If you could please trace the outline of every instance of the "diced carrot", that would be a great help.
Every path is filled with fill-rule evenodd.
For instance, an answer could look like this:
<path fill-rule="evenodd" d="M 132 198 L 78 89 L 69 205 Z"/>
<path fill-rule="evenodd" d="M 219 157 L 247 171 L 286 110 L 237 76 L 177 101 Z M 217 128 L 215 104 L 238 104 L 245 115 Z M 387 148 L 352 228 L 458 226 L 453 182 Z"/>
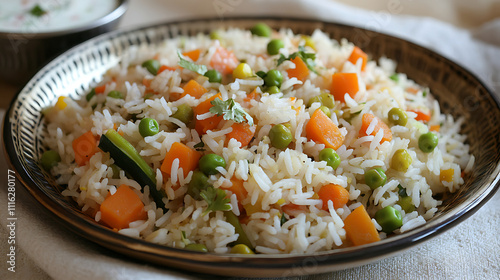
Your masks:
<path fill-rule="evenodd" d="M 441 170 L 440 173 L 440 181 L 451 182 L 453 181 L 454 171 L 454 169 L 448 169 L 444 170 Z"/>
<path fill-rule="evenodd" d="M 178 68 L 168 66 L 166 65 L 161 65 L 157 72 L 157 74 L 158 76 L 161 72 L 169 70 L 167 71 L 174 71 Z"/>
<path fill-rule="evenodd" d="M 297 216 L 301 213 L 304 213 L 308 211 L 307 206 L 305 205 L 299 205 L 291 203 L 286 204 L 281 206 L 282 211 L 292 217 L 296 217 Z"/>
<path fill-rule="evenodd" d="M 106 88 L 106 84 L 103 85 L 99 86 L 98 86 L 94 88 L 94 91 L 97 93 L 95 94 L 99 94 L 104 93 L 104 92 Z"/>
<path fill-rule="evenodd" d="M 312 115 L 310 120 L 306 123 L 306 135 L 308 139 L 313 141 L 317 143 L 324 144 L 327 148 L 331 148 L 335 150 L 339 148 L 343 144 L 344 138 L 341 133 L 338 127 L 333 122 L 321 109 L 316 109 Z"/>
<path fill-rule="evenodd" d="M 392 140 L 392 133 L 390 128 L 380 119 L 372 114 L 368 113 L 364 113 L 362 117 L 362 122 L 361 127 L 359 131 L 359 136 L 367 136 L 367 130 L 372 121 L 372 120 L 377 119 L 377 123 L 374 128 L 373 131 L 369 134 L 375 136 L 381 128 L 382 129 L 383 129 L 384 134 L 381 140 L 381 143 Z"/>
<path fill-rule="evenodd" d="M 330 89 L 330 93 L 334 96 L 335 100 L 342 101 L 340 102 L 345 102 L 344 97 L 346 93 L 350 95 L 353 98 L 359 90 L 358 78 L 356 73 L 336 73 L 332 75 L 332 83 Z"/>
<path fill-rule="evenodd" d="M 208 90 L 202 86 L 197 82 L 193 79 L 191 80 L 183 86 L 184 91 L 183 94 L 182 93 L 181 98 L 185 96 L 185 95 L 189 95 L 198 99 L 205 94 Z"/>
<path fill-rule="evenodd" d="M 329 184 L 321 187 L 318 193 L 319 198 L 323 201 L 322 209 L 328 211 L 328 200 L 333 202 L 334 209 L 342 208 L 345 204 L 346 205 L 349 199 L 349 192 L 343 187 L 339 185 L 333 184 Z"/>
<path fill-rule="evenodd" d="M 191 51 L 185 52 L 184 51 L 183 56 L 187 56 L 188 57 L 193 61 L 197 61 L 200 55 L 201 51 L 200 49 L 196 49 Z"/>
<path fill-rule="evenodd" d="M 235 123 L 230 127 L 232 127 L 232 131 L 226 135 L 226 144 L 225 142 L 226 146 L 230 139 L 234 139 L 241 143 L 241 147 L 245 147 L 249 144 L 253 137 L 255 133 L 256 127 L 254 126 L 250 127 L 248 123 Z"/>
<path fill-rule="evenodd" d="M 239 207 L 240 209 L 240 213 L 243 209 L 242 202 L 248 195 L 247 191 L 244 187 L 243 185 L 244 181 L 233 177 L 229 180 L 232 182 L 232 186 L 224 189 L 228 189 L 232 193 L 236 195 L 238 202 Z"/>
<path fill-rule="evenodd" d="M 412 94 L 417 94 L 419 91 L 419 89 L 414 87 L 410 87 L 406 88 L 406 91 Z"/>
<path fill-rule="evenodd" d="M 199 160 L 201 156 L 199 152 L 179 142 L 174 142 L 170 149 L 167 153 L 163 162 L 160 169 L 163 173 L 170 175 L 173 162 L 175 159 L 179 159 L 179 169 L 182 168 L 183 170 L 184 177 L 186 177 L 190 171 L 194 171 L 197 168 Z"/>
<path fill-rule="evenodd" d="M 429 111 L 428 113 L 420 110 L 416 110 L 410 109 L 412 110 L 406 110 L 408 111 L 416 113 L 418 115 L 415 118 L 415 120 L 424 122 L 424 123 L 428 122 L 431 118 L 431 114 Z"/>
<path fill-rule="evenodd" d="M 307 66 L 301 58 L 298 56 L 290 60 L 295 64 L 295 68 L 291 69 L 288 69 L 287 71 L 289 78 L 295 77 L 299 80 L 304 81 L 309 75 L 309 70 Z"/>
<path fill-rule="evenodd" d="M 144 77 L 142 82 L 145 87 L 146 85 L 146 88 L 150 88 L 150 87 L 152 80 L 152 79 L 145 78 Z"/>
<path fill-rule="evenodd" d="M 366 66 L 368 56 L 367 55 L 367 54 L 362 51 L 359 47 L 355 46 L 349 58 L 348 59 L 352 64 L 356 64 L 359 59 L 361 58 L 362 60 L 362 65 L 361 70 L 364 71 Z"/>
<path fill-rule="evenodd" d="M 245 106 L 250 107 L 251 105 L 250 106 L 250 101 L 253 100 L 257 99 L 258 96 L 259 98 L 259 93 L 258 93 L 255 88 L 251 93 L 247 94 L 247 95 L 244 99 L 244 105 L 247 105 Z"/>
<path fill-rule="evenodd" d="M 97 145 L 97 140 L 94 136 L 90 130 L 79 137 L 72 141 L 72 145 L 75 156 L 75 162 L 80 166 L 86 165 L 90 159 L 98 150 Z"/>
<path fill-rule="evenodd" d="M 197 119 L 196 116 L 209 112 L 209 109 L 213 106 L 210 102 L 216 98 L 223 99 L 220 92 L 204 101 L 194 108 L 195 118 L 195 128 L 197 132 L 201 135 L 205 134 L 208 130 L 212 130 L 217 127 L 219 123 L 223 120 L 223 116 L 213 116 L 206 119 L 200 120 Z"/>
<path fill-rule="evenodd" d="M 439 132 L 440 130 L 440 125 L 431 125 L 429 129 L 431 131 Z"/>
<path fill-rule="evenodd" d="M 100 206 L 101 219 L 104 223 L 112 228 L 118 229 L 127 228 L 131 222 L 147 219 L 147 214 L 144 209 L 144 204 L 136 193 L 126 185 L 121 185 L 114 194 L 107 197 Z"/>
<path fill-rule="evenodd" d="M 376 228 L 367 212 L 365 208 L 362 204 L 354 210 L 348 215 L 344 221 L 344 229 L 346 230 L 346 234 L 350 241 L 356 246 L 370 243 L 375 242 L 380 240 L 380 238 Z"/>
<path fill-rule="evenodd" d="M 232 73 L 233 71 L 239 63 L 238 59 L 236 57 L 233 52 L 229 51 L 223 47 L 218 47 L 214 53 L 211 59 L 210 64 L 214 69 L 220 72 L 224 75 L 226 75 Z"/>

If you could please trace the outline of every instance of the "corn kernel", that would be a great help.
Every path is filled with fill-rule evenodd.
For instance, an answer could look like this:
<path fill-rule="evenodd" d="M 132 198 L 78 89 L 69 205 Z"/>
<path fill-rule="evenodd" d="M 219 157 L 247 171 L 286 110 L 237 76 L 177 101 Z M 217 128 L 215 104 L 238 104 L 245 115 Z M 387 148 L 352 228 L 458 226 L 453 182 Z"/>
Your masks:
<path fill-rule="evenodd" d="M 453 180 L 454 170 L 452 169 L 448 169 L 446 170 L 441 170 L 440 175 L 440 181 L 452 182 L 451 181 Z"/>
<path fill-rule="evenodd" d="M 55 105 L 55 107 L 59 109 L 60 110 L 62 110 L 66 108 L 67 107 L 67 103 L 63 100 L 67 97 L 61 96 L 60 96 L 57 101 Z"/>
<path fill-rule="evenodd" d="M 286 200 L 285 202 L 285 199 L 282 198 L 280 199 L 275 203 L 278 204 L 280 206 L 284 204 L 285 204 Z"/>

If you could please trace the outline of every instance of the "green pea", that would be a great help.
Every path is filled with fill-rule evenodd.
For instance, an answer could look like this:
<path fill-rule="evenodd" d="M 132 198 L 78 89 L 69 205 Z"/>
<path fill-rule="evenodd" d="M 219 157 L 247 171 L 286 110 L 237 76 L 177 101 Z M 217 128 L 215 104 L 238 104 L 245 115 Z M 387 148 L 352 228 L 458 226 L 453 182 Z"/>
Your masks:
<path fill-rule="evenodd" d="M 232 247 L 230 252 L 233 254 L 255 254 L 247 245 L 243 244 L 238 244 L 233 247 Z"/>
<path fill-rule="evenodd" d="M 400 197 L 397 203 L 397 204 L 401 206 L 401 207 L 405 212 L 406 213 L 410 213 L 414 211 L 415 209 L 415 207 L 412 202 L 412 198 L 410 196 L 406 196 L 404 197 Z"/>
<path fill-rule="evenodd" d="M 285 148 L 292 142 L 293 138 L 290 128 L 283 124 L 279 124 L 272 127 L 269 133 L 269 136 L 271 143 L 272 146 L 279 149 L 283 149 Z"/>
<path fill-rule="evenodd" d="M 150 60 L 145 61 L 142 63 L 142 67 L 145 67 L 151 74 L 156 75 L 160 67 L 160 62 L 156 60 L 152 59 Z"/>
<path fill-rule="evenodd" d="M 106 95 L 109 97 L 116 99 L 124 99 L 123 94 L 121 92 L 114 90 L 112 91 L 111 91 Z"/>
<path fill-rule="evenodd" d="M 374 190 L 379 187 L 384 185 L 386 183 L 387 177 L 384 171 L 380 168 L 373 168 L 365 172 L 364 179 L 365 177 L 365 183 L 373 190 Z"/>
<path fill-rule="evenodd" d="M 402 217 L 400 212 L 393 207 L 391 206 L 387 206 L 375 212 L 375 218 L 378 224 L 382 227 L 382 231 L 386 233 L 390 233 L 399 228 L 402 226 Z"/>
<path fill-rule="evenodd" d="M 192 107 L 185 103 L 183 104 L 182 104 L 177 107 L 177 111 L 173 114 L 172 113 L 172 117 L 178 119 L 187 125 L 188 124 L 193 120 L 194 116 L 194 111 Z"/>
<path fill-rule="evenodd" d="M 279 50 L 285 46 L 283 41 L 279 39 L 274 39 L 270 41 L 267 46 L 267 52 L 271 55 L 275 55 L 279 53 Z"/>
<path fill-rule="evenodd" d="M 216 154 L 207 154 L 203 156 L 202 156 L 200 160 L 199 161 L 199 167 L 202 172 L 207 175 L 213 175 L 218 173 L 220 172 L 216 170 L 217 167 L 221 167 L 225 168 L 226 167 L 226 163 L 223 157 L 220 156 Z"/>
<path fill-rule="evenodd" d="M 324 115 L 328 115 L 326 116 L 331 117 L 331 112 L 329 108 L 325 106 L 321 106 L 318 108 L 326 114 Z"/>
<path fill-rule="evenodd" d="M 270 37 L 270 36 L 272 32 L 271 28 L 266 24 L 264 23 L 258 23 L 250 29 L 251 33 L 254 35 L 262 37 Z"/>
<path fill-rule="evenodd" d="M 398 149 L 394 154 L 392 158 L 390 166 L 394 169 L 401 172 L 406 172 L 412 163 L 412 159 L 411 156 L 407 150 L 403 149 Z"/>
<path fill-rule="evenodd" d="M 266 91 L 270 94 L 276 94 L 282 91 L 276 86 L 270 86 L 272 87 L 268 87 Z"/>
<path fill-rule="evenodd" d="M 200 192 L 203 190 L 205 190 L 210 187 L 210 183 L 208 182 L 208 178 L 203 172 L 199 171 L 194 171 L 190 182 L 188 185 L 187 195 L 188 194 L 193 198 L 197 200 L 201 199 Z"/>
<path fill-rule="evenodd" d="M 319 159 L 322 161 L 326 161 L 328 166 L 333 167 L 331 168 L 335 169 L 340 165 L 341 161 L 341 159 L 334 149 L 330 148 L 326 148 L 322 150 L 321 150 L 319 154 Z"/>
<path fill-rule="evenodd" d="M 210 83 L 221 83 L 222 79 L 222 77 L 221 73 L 214 69 L 210 69 L 212 70 L 209 70 L 203 75 L 208 78 Z"/>
<path fill-rule="evenodd" d="M 192 243 L 185 246 L 185 249 L 194 251 L 203 252 L 208 252 L 208 251 L 207 247 L 203 244 Z"/>
<path fill-rule="evenodd" d="M 156 135 L 159 131 L 159 126 L 156 120 L 151 118 L 145 118 L 141 120 L 139 124 L 139 131 L 142 137 L 143 136 L 144 137 Z"/>
<path fill-rule="evenodd" d="M 40 159 L 40 162 L 44 170 L 49 171 L 56 165 L 61 161 L 61 158 L 57 151 L 51 150 L 46 150 L 42 155 Z"/>
<path fill-rule="evenodd" d="M 407 123 L 408 118 L 406 112 L 399 108 L 394 107 L 388 112 L 388 116 L 389 122 L 395 125 L 405 126 Z"/>
<path fill-rule="evenodd" d="M 310 107 L 313 103 L 318 102 L 322 105 L 325 106 L 330 109 L 334 108 L 335 104 L 335 101 L 333 95 L 327 92 L 322 92 L 322 93 L 314 97 L 310 98 L 309 102 L 308 103 L 308 107 Z"/>
<path fill-rule="evenodd" d="M 93 96 L 94 97 L 96 95 L 95 88 L 91 88 L 93 89 L 86 95 L 86 100 L 87 102 L 91 100 Z"/>
<path fill-rule="evenodd" d="M 212 31 L 209 36 L 210 36 L 210 39 L 215 40 L 220 40 L 222 38 L 219 32 L 215 31 Z"/>
<path fill-rule="evenodd" d="M 423 134 L 419 137 L 418 144 L 419 147 L 422 152 L 427 153 L 431 153 L 435 148 L 438 144 L 438 138 L 436 134 L 432 132 L 428 132 L 428 133 Z"/>
<path fill-rule="evenodd" d="M 283 77 L 280 71 L 276 69 L 271 69 L 273 70 L 268 71 L 265 77 L 264 78 L 264 84 L 269 87 L 274 86 L 280 87 L 283 80 Z"/>

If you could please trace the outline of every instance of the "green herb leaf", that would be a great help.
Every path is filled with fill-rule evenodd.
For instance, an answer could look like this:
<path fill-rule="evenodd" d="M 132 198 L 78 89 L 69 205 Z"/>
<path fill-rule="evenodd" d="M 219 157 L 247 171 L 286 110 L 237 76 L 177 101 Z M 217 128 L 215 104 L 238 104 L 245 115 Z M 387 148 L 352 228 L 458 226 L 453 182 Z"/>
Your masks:
<path fill-rule="evenodd" d="M 194 148 L 198 151 L 202 151 L 206 150 L 204 148 L 205 145 L 203 141 L 201 141 L 195 145 L 194 144 Z"/>
<path fill-rule="evenodd" d="M 392 80 L 396 82 L 400 81 L 399 80 L 399 77 L 397 73 L 395 73 L 391 75 L 390 78 Z"/>
<path fill-rule="evenodd" d="M 186 245 L 190 244 L 190 241 L 187 239 L 185 231 L 181 231 L 181 241 Z"/>
<path fill-rule="evenodd" d="M 212 187 L 210 187 L 200 192 L 200 196 L 207 202 L 208 206 L 204 213 L 205 214 L 209 213 L 211 211 L 226 211 L 231 210 L 230 199 L 226 198 L 226 193 L 224 190 L 220 189 L 216 189 Z"/>
<path fill-rule="evenodd" d="M 36 4 L 38 5 L 36 5 L 30 10 L 30 14 L 37 17 L 40 17 L 47 13 L 47 11 L 46 11 L 40 7 L 40 5 Z"/>
<path fill-rule="evenodd" d="M 280 58 L 278 59 L 277 64 L 278 66 L 284 62 L 284 61 L 289 60 L 295 59 L 296 57 L 300 57 L 304 62 L 307 65 L 308 69 L 317 74 L 319 74 L 318 73 L 315 68 L 316 64 L 315 62 L 316 54 L 314 53 L 306 53 L 304 46 L 298 46 L 298 51 L 291 54 L 290 56 L 286 57 L 282 54 L 280 54 Z"/>
<path fill-rule="evenodd" d="M 204 75 L 207 71 L 207 67 L 204 65 L 198 65 L 185 59 L 179 50 L 177 50 L 177 53 L 180 60 L 178 64 L 180 66 L 184 68 L 197 73 L 201 75 Z"/>
<path fill-rule="evenodd" d="M 242 108 L 240 104 L 231 99 L 223 101 L 217 98 L 210 102 L 214 106 L 209 109 L 210 112 L 219 116 L 223 115 L 223 120 L 232 120 L 238 123 L 244 122 L 245 118 L 250 126 L 253 126 L 253 118 Z"/>

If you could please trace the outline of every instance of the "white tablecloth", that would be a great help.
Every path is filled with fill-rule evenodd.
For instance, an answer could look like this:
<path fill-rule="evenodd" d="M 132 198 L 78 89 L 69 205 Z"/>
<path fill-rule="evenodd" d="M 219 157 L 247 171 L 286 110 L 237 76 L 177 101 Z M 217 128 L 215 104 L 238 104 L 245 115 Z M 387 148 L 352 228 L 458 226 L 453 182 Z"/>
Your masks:
<path fill-rule="evenodd" d="M 352 8 L 327 0 L 303 1 L 266 1 L 262 0 L 246 1 L 241 0 L 185 1 L 132 0 L 130 7 L 122 22 L 121 27 L 129 27 L 185 18 L 216 16 L 222 17 L 240 14 L 306 17 L 345 23 L 376 30 L 404 38 L 434 50 L 464 66 L 479 76 L 486 84 L 500 92 L 500 18 L 473 30 L 459 29 L 449 24 L 429 18 L 401 16 L 405 1 L 390 1 L 385 11 L 373 12 Z M 203 276 L 135 262 L 74 235 L 63 227 L 26 192 L 18 182 L 16 185 L 16 196 L 15 213 L 17 218 L 15 231 L 16 251 L 16 272 L 9 272 L 7 263 L 9 251 L 7 223 L 7 166 L 4 157 L 0 155 L 0 206 L 1 260 L 0 279 L 182 279 L 199 278 Z M 500 243 L 498 235 L 500 231 L 500 192 L 474 215 L 450 230 L 418 246 L 393 257 L 371 264 L 338 272 L 300 277 L 299 279 L 495 279 L 500 279 Z"/>

